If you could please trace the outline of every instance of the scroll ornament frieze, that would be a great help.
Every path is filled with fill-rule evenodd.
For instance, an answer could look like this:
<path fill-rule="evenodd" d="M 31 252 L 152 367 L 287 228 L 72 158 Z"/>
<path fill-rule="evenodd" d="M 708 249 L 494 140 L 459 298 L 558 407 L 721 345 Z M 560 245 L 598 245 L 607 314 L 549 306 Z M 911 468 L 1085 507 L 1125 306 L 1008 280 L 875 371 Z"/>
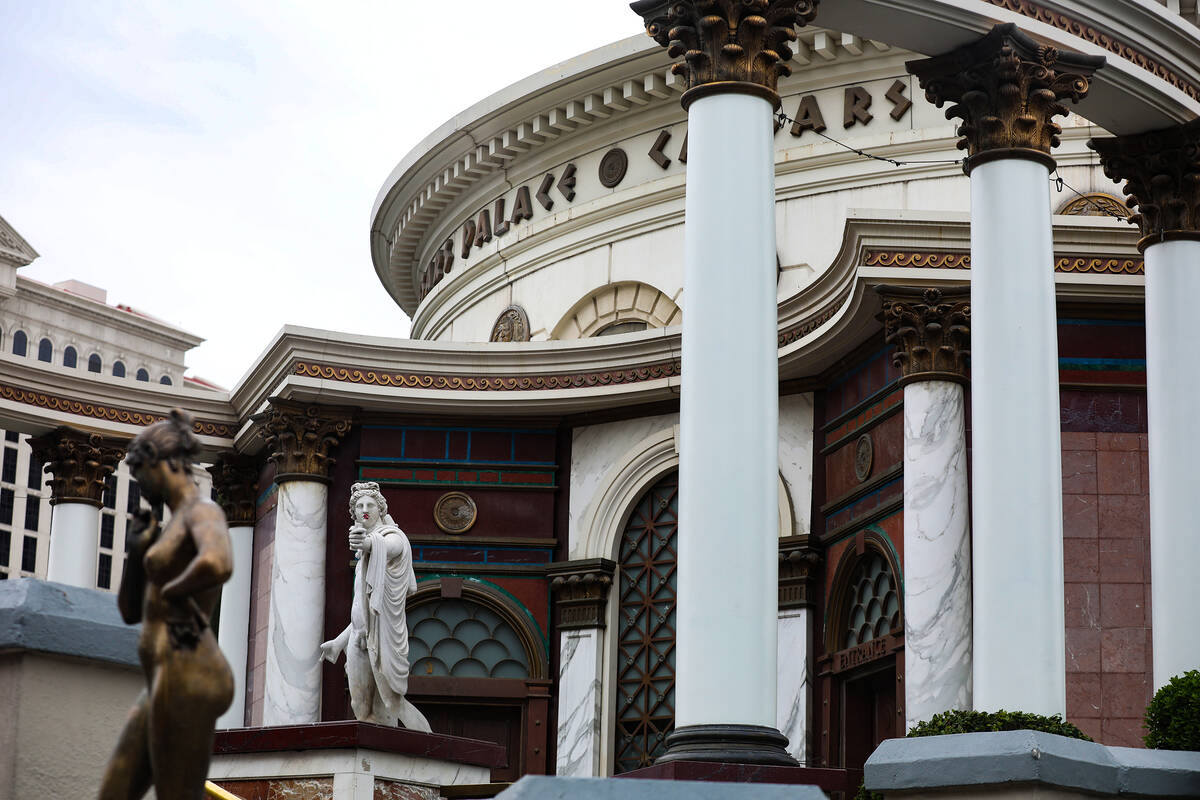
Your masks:
<path fill-rule="evenodd" d="M 236 526 L 250 526 L 255 523 L 258 480 L 260 471 L 257 461 L 250 457 L 237 454 L 223 454 L 208 470 L 212 477 L 216 503 L 221 506 L 229 524 Z"/>
<path fill-rule="evenodd" d="M 1185 124 L 1143 134 L 1090 140 L 1088 145 L 1099 154 L 1105 174 L 1114 181 L 1125 180 L 1126 205 L 1137 210 L 1128 220 L 1139 227 L 1143 237 L 1140 248 L 1164 238 L 1195 237 L 1200 234 L 1200 119 Z"/>
<path fill-rule="evenodd" d="M 276 482 L 281 483 L 288 480 L 313 480 L 328 483 L 335 460 L 332 452 L 351 428 L 352 410 L 344 408 L 311 405 L 272 398 L 269 410 L 253 416 L 254 421 L 259 422 L 268 450 L 267 460 L 276 465 Z"/>
<path fill-rule="evenodd" d="M 940 288 L 927 288 L 880 285 L 877 289 L 883 300 L 882 318 L 887 344 L 897 347 L 892 363 L 902 372 L 902 383 L 918 380 L 948 380 L 962 382 L 966 380 L 966 363 L 969 356 L 970 321 L 970 287 Z"/>
<path fill-rule="evenodd" d="M 958 148 L 968 150 L 967 170 L 984 154 L 1016 155 L 1013 150 L 1048 160 L 1052 149 L 1058 145 L 1062 128 L 1053 120 L 1068 113 L 1066 102 L 1078 102 L 1088 94 L 1091 76 L 1105 61 L 1104 57 L 1075 54 L 1040 45 L 1012 24 L 997 25 L 984 38 L 944 55 L 907 62 L 907 69 L 918 78 L 928 100 L 940 108 L 950 102 L 946 117 L 961 119 Z"/>
<path fill-rule="evenodd" d="M 402 388 L 459 391 L 530 391 L 587 388 L 636 383 L 678 377 L 681 373 L 680 360 L 674 359 L 635 368 L 586 372 L 533 375 L 455 375 L 399 372 L 297 361 L 293 368 L 293 374 L 333 381 Z"/>
<path fill-rule="evenodd" d="M 863 266 L 932 269 L 971 269 L 970 253 L 962 252 L 891 250 L 869 250 L 864 254 Z M 1055 271 L 1065 273 L 1084 273 L 1118 275 L 1144 275 L 1144 259 L 1120 256 L 1060 255 L 1055 257 Z"/>
<path fill-rule="evenodd" d="M 125 454 L 125 442 L 107 439 L 96 434 L 86 434 L 64 426 L 46 435 L 30 439 L 34 459 L 43 462 L 51 474 L 50 483 L 52 494 L 51 503 L 79 502 L 101 507 L 106 478 L 113 474 Z"/>
<path fill-rule="evenodd" d="M 815 20 L 819 0 L 641 0 L 632 4 L 633 10 L 643 17 L 648 34 L 674 58 L 680 59 L 672 68 L 673 73 L 684 78 L 688 91 L 716 83 L 737 82 L 754 85 L 766 90 L 778 104 L 776 92 L 779 78 L 792 74 L 788 62 L 794 56 L 790 45 L 796 38 L 796 29 Z M 686 91 L 682 101 L 687 107 L 689 99 Z"/>

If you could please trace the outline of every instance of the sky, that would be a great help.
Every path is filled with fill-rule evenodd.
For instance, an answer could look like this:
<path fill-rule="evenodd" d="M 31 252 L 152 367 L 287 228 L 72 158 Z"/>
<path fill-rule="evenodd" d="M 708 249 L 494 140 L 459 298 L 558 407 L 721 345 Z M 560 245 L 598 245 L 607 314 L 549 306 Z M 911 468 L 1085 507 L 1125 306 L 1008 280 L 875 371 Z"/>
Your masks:
<path fill-rule="evenodd" d="M 41 254 L 19 274 L 47 283 L 76 279 L 107 289 L 109 304 L 128 304 L 207 339 L 187 355 L 188 372 L 231 389 L 285 323 L 380 336 L 407 337 L 410 321 L 381 286 L 370 259 L 368 235 L 372 203 L 391 169 L 427 134 L 458 112 L 504 87 L 565 59 L 644 30 L 623 0 L 455 0 L 453 5 L 412 0 L 0 0 L 0 214 Z"/>

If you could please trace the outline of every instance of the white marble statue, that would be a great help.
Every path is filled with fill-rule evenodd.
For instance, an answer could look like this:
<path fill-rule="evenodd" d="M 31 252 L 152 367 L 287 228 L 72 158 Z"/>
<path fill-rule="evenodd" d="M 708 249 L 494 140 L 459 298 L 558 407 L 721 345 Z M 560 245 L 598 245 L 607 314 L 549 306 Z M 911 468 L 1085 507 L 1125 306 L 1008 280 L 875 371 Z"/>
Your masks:
<path fill-rule="evenodd" d="M 391 726 L 400 724 L 409 729 L 431 732 L 430 725 L 421 712 L 405 698 L 409 673 L 406 598 L 417 590 L 409 542 L 387 511 L 387 504 L 376 482 L 363 482 L 352 485 L 350 505 L 353 522 L 349 530 L 349 546 L 360 557 L 356 566 L 350 623 L 339 636 L 320 645 L 322 656 L 332 663 L 344 651 L 353 711 L 357 720 Z"/>

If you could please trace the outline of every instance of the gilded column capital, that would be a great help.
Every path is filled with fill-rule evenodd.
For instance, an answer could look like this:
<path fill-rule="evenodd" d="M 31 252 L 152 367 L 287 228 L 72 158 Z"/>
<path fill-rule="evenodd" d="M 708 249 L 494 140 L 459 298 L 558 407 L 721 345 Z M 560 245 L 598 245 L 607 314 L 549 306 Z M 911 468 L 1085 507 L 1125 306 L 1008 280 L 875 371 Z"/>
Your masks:
<path fill-rule="evenodd" d="M 892 363 L 902 371 L 901 385 L 921 380 L 941 380 L 965 383 L 970 340 L 970 287 L 925 288 L 902 286 L 878 286 L 877 291 L 883 300 L 883 310 L 880 317 L 884 323 L 887 344 L 897 346 Z"/>
<path fill-rule="evenodd" d="M 61 427 L 47 434 L 31 439 L 32 457 L 45 465 L 51 472 L 51 504 L 70 502 L 102 507 L 105 479 L 114 473 L 125 454 L 126 442 L 104 438 L 97 434 L 88 434 L 66 427 Z"/>
<path fill-rule="evenodd" d="M 790 43 L 796 39 L 796 28 L 806 25 L 815 18 L 820 0 L 639 0 L 630 6 L 644 21 L 648 34 L 674 58 L 681 58 L 672 67 L 672 72 L 685 78 L 687 87 L 681 101 L 685 109 L 697 98 L 706 94 L 729 91 L 754 94 L 766 98 L 776 107 L 781 103 L 777 91 L 778 78 L 792 74 L 788 63 L 793 55 Z"/>
<path fill-rule="evenodd" d="M 212 477 L 216 503 L 221 506 L 229 526 L 253 526 L 256 520 L 256 506 L 260 469 L 256 459 L 244 455 L 227 453 L 221 455 L 215 463 L 207 468 Z"/>
<path fill-rule="evenodd" d="M 319 405 L 271 398 L 269 409 L 252 417 L 259 424 L 268 449 L 267 460 L 276 465 L 275 482 L 302 481 L 330 482 L 332 467 L 336 460 L 331 454 L 351 427 L 354 409 Z"/>
<path fill-rule="evenodd" d="M 1064 102 L 1078 102 L 1088 94 L 1092 74 L 1107 62 L 1103 56 L 1088 56 L 1042 46 L 1011 23 L 996 26 L 980 40 L 942 55 L 908 62 L 905 67 L 918 79 L 929 101 L 940 107 L 949 102 L 945 117 L 961 119 L 958 148 L 969 151 L 963 170 L 968 173 L 980 163 L 999 158 L 1028 158 L 1055 167 L 1051 152 L 1058 144 L 1062 129 L 1053 119 L 1069 112 Z"/>
<path fill-rule="evenodd" d="M 615 563 L 607 559 L 596 558 L 553 564 L 547 568 L 553 602 L 555 622 L 559 630 L 605 627 L 605 610 L 615 571 Z"/>
<path fill-rule="evenodd" d="M 1125 180 L 1126 205 L 1137 211 L 1128 220 L 1140 227 L 1143 238 L 1138 244 L 1140 251 L 1152 244 L 1173 239 L 1200 239 L 1200 119 L 1169 128 L 1141 134 L 1089 140 L 1089 146 L 1099 154 L 1105 174 L 1114 181 Z"/>
<path fill-rule="evenodd" d="M 817 598 L 815 590 L 822 560 L 819 550 L 812 545 L 808 535 L 780 539 L 778 558 L 778 606 L 780 610 L 807 608 L 815 607 Z"/>

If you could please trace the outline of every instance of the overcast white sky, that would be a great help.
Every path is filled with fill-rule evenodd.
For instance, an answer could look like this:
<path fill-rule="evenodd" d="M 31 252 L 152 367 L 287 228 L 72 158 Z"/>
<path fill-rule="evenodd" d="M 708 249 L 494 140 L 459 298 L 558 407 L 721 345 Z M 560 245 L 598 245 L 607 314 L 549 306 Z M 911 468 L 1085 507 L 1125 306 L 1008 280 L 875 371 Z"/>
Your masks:
<path fill-rule="evenodd" d="M 643 31 L 624 0 L 335 0 L 73 0 L 0 0 L 0 212 L 42 256 L 21 273 L 47 283 L 74 278 L 108 289 L 108 302 L 130 304 L 208 339 L 188 355 L 189 372 L 231 388 L 283 323 L 386 336 L 407 336 L 410 322 L 378 283 L 369 256 L 369 215 L 374 198 L 391 169 L 424 136 L 454 114 L 508 84 L 574 55 Z"/>

